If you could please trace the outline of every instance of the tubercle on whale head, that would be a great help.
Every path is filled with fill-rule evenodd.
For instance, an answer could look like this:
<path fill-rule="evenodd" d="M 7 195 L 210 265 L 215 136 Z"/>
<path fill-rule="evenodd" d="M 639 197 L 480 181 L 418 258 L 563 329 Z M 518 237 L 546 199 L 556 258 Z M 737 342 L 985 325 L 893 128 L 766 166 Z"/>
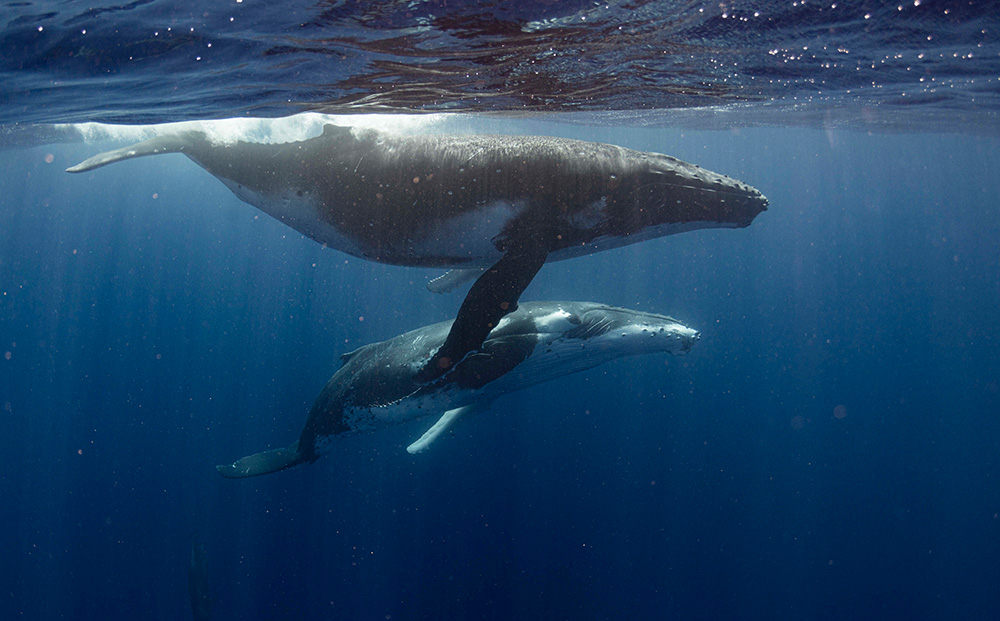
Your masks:
<path fill-rule="evenodd" d="M 579 314 L 579 325 L 566 335 L 570 338 L 594 339 L 595 343 L 601 341 L 612 347 L 625 347 L 634 353 L 655 352 L 687 353 L 701 337 L 699 332 L 668 316 L 651 313 L 638 312 L 601 305 L 596 305 Z"/>
<path fill-rule="evenodd" d="M 742 228 L 750 225 L 754 219 L 768 207 L 769 201 L 759 190 L 741 181 L 665 155 L 649 154 L 645 169 L 637 177 L 633 191 L 634 208 L 643 226 L 677 223 L 705 223 L 704 227 L 723 227 Z"/>
<path fill-rule="evenodd" d="M 691 349 L 696 342 L 700 340 L 700 332 L 695 330 L 692 334 L 687 335 L 683 340 L 682 349 L 682 353 L 685 353 L 691 350 Z"/>

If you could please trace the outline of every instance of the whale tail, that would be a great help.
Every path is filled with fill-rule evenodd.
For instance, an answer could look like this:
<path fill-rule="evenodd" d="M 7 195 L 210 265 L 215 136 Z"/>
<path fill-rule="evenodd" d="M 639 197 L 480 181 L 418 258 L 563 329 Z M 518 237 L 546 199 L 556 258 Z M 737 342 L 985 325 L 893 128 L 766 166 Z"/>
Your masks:
<path fill-rule="evenodd" d="M 133 158 L 166 153 L 184 152 L 195 143 L 196 139 L 201 136 L 198 132 L 187 131 L 159 136 L 125 147 L 97 154 L 75 166 L 65 169 L 71 173 L 83 173 L 119 161 Z"/>
<path fill-rule="evenodd" d="M 222 476 L 228 478 L 245 478 L 272 473 L 303 463 L 312 461 L 301 453 L 298 448 L 298 440 L 291 445 L 287 447 L 265 451 L 244 457 L 231 464 L 217 465 L 217 469 Z"/>

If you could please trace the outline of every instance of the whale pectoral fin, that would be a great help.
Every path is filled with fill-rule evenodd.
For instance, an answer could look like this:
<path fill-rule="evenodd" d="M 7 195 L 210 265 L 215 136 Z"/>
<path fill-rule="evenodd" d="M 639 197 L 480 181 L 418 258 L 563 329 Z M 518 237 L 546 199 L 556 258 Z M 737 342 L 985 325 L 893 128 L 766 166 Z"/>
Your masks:
<path fill-rule="evenodd" d="M 65 170 L 71 173 L 83 173 L 119 161 L 134 158 L 165 153 L 181 152 L 191 145 L 196 136 L 201 136 L 196 132 L 188 131 L 160 136 L 125 147 L 101 153 Z"/>
<path fill-rule="evenodd" d="M 215 466 L 222 476 L 228 478 L 244 478 L 272 473 L 309 461 L 298 451 L 298 440 L 291 445 L 287 447 L 265 451 L 242 458 L 231 464 Z"/>
<path fill-rule="evenodd" d="M 424 452 L 437 438 L 450 429 L 457 420 L 462 416 L 473 412 L 481 408 L 476 404 L 453 409 L 445 412 L 422 436 L 407 447 L 407 453 L 414 454 Z"/>
<path fill-rule="evenodd" d="M 538 240 L 530 239 L 510 248 L 496 264 L 484 272 L 472 286 L 461 306 L 444 343 L 425 366 L 413 378 L 420 383 L 428 383 L 440 377 L 471 352 L 479 348 L 503 316 L 516 310 L 519 297 L 545 262 L 548 252 L 548 246 Z"/>
<path fill-rule="evenodd" d="M 481 268 L 459 268 L 450 270 L 444 274 L 430 280 L 426 285 L 428 290 L 434 293 L 447 293 L 462 285 L 479 277 L 485 271 Z"/>

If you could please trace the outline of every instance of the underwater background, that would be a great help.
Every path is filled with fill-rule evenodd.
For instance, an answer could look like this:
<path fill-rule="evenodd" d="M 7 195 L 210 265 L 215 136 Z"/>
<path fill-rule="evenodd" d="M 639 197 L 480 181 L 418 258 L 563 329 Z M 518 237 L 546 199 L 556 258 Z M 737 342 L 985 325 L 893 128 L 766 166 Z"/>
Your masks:
<path fill-rule="evenodd" d="M 815 64 L 799 70 L 789 96 L 754 90 L 762 105 L 709 92 L 719 107 L 682 110 L 671 125 L 671 99 L 642 112 L 657 92 L 691 93 L 660 82 L 591 102 L 579 93 L 617 77 L 593 68 L 566 80 L 582 90 L 550 105 L 558 116 L 514 115 L 519 99 L 487 104 L 441 86 L 376 98 L 376 108 L 440 110 L 412 94 L 432 91 L 464 102 L 462 115 L 368 117 L 371 124 L 439 131 L 557 135 L 662 152 L 745 181 L 767 194 L 771 206 L 747 229 L 695 231 L 544 266 L 521 300 L 589 300 L 674 316 L 702 333 L 688 355 L 628 357 L 502 398 L 418 456 L 404 450 L 434 419 L 344 438 L 314 464 L 244 481 L 222 479 L 213 465 L 295 440 L 313 400 L 348 350 L 455 316 L 463 294 L 429 294 L 424 285 L 441 271 L 380 265 L 324 248 L 237 199 L 220 182 L 179 154 L 138 159 L 77 176 L 63 169 L 128 140 L 114 127 L 28 125 L 86 121 L 153 122 L 225 117 L 237 85 L 246 87 L 238 117 L 254 111 L 245 75 L 284 75 L 272 52 L 243 49 L 261 72 L 200 67 L 175 74 L 179 44 L 161 48 L 141 71 L 112 53 L 107 82 L 65 49 L 83 17 L 39 2 L 4 8 L 4 88 L 0 201 L 0 619 L 191 619 L 188 584 L 193 548 L 204 563 L 214 619 L 1000 619 L 1000 144 L 996 131 L 997 39 L 988 18 L 945 14 L 977 3 L 915 3 L 914 9 L 939 11 L 891 29 L 896 4 L 878 3 L 841 24 L 787 10 L 779 29 L 724 36 L 720 4 L 684 4 L 712 11 L 700 24 L 687 20 L 686 41 L 732 48 L 760 44 L 765 60 L 776 32 L 804 38 L 875 18 L 884 39 L 851 38 L 853 53 L 918 52 L 902 35 L 947 34 L 938 55 L 983 31 L 973 73 L 941 61 L 929 75 L 952 84 L 919 105 L 849 96 L 847 81 L 804 110 L 793 100 L 823 71 Z M 447 23 L 483 26 L 485 18 L 415 26 L 436 3 L 370 3 L 389 12 L 342 18 L 389 39 L 409 70 L 431 61 L 403 53 L 435 43 L 462 59 L 469 37 L 435 38 Z M 125 35 L 170 3 L 151 2 L 99 13 Z M 324 15 L 318 23 L 372 55 L 337 15 L 351 4 L 289 3 Z M 640 28 L 651 12 L 666 15 L 675 3 L 634 3 L 597 16 Z M 508 20 L 529 33 L 558 9 L 543 1 Z M 281 29 L 273 14 L 232 37 L 260 44 Z M 341 75 L 367 76 L 387 66 L 360 53 Z M 293 55 L 319 56 L 315 42 L 288 39 Z M 38 32 L 60 33 L 61 45 L 30 47 Z M 594 15 L 589 4 L 568 3 L 568 21 Z M 121 52 L 108 25 L 99 48 Z M 388 37 L 405 17 L 408 40 Z M 649 28 L 654 34 L 680 22 L 664 18 Z M 287 115 L 277 94 L 264 110 Z M 924 81 L 898 75 L 900 91 Z M 694 82 L 723 82 L 723 69 Z M 734 3 L 751 14 L 768 3 Z"/>

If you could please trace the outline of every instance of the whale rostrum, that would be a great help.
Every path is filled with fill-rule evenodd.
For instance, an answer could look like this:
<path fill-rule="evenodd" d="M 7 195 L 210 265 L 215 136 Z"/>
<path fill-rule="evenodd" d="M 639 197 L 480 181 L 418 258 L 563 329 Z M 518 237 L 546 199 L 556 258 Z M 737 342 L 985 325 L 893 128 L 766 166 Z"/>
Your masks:
<path fill-rule="evenodd" d="M 503 318 L 476 352 L 456 364 L 451 372 L 430 383 L 419 382 L 417 375 L 444 340 L 452 325 L 450 321 L 427 326 L 343 355 L 342 366 L 331 378 L 314 402 L 298 440 L 286 447 L 264 451 L 216 468 L 227 478 L 242 478 L 265 474 L 316 460 L 336 436 L 388 427 L 435 414 L 441 418 L 406 449 L 412 453 L 422 452 L 461 417 L 488 408 L 497 397 L 626 356 L 661 352 L 680 354 L 687 352 L 699 338 L 699 333 L 670 317 L 587 302 L 527 302 Z"/>
<path fill-rule="evenodd" d="M 364 259 L 398 265 L 453 268 L 457 271 L 431 283 L 431 290 L 446 291 L 474 278 L 447 339 L 420 374 L 422 382 L 438 378 L 480 345 L 502 316 L 516 308 L 519 297 L 544 262 L 571 258 L 650 239 L 697 229 L 747 227 L 769 202 L 759 191 L 739 181 L 662 154 L 642 152 L 606 144 L 552 137 L 515 135 L 406 135 L 330 124 L 315 138 L 275 145 L 249 142 L 215 143 L 200 129 L 164 135 L 92 157 L 67 171 L 80 173 L 125 159 L 165 153 L 183 153 L 219 179 L 241 199 L 318 242 Z"/>

